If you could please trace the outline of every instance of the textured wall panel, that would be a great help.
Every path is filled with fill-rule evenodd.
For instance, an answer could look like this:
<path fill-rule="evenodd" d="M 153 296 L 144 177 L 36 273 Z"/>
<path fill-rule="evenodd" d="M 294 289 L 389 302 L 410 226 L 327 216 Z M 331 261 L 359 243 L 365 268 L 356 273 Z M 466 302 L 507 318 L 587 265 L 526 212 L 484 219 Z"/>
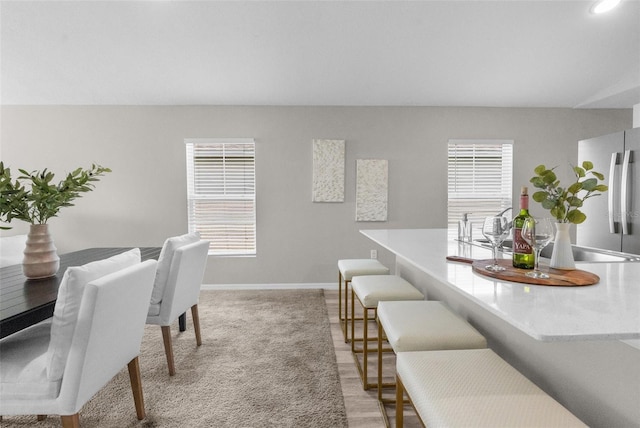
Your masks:
<path fill-rule="evenodd" d="M 387 221 L 388 186 L 388 160 L 366 160 L 360 159 L 356 161 L 356 221 Z"/>
<path fill-rule="evenodd" d="M 312 202 L 344 202 L 345 167 L 345 140 L 313 140 L 313 179 Z"/>

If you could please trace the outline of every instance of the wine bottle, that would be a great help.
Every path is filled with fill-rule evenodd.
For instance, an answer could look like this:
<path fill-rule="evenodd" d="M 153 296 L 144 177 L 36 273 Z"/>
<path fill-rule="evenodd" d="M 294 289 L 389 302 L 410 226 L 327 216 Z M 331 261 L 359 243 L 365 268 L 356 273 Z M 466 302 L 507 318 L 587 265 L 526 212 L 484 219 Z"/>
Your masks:
<path fill-rule="evenodd" d="M 534 269 L 534 255 L 533 248 L 522 238 L 521 233 L 524 222 L 526 218 L 531 217 L 528 210 L 528 188 L 524 185 L 521 189 L 520 204 L 520 214 L 513 219 L 513 266 L 518 268 L 529 269 Z"/>

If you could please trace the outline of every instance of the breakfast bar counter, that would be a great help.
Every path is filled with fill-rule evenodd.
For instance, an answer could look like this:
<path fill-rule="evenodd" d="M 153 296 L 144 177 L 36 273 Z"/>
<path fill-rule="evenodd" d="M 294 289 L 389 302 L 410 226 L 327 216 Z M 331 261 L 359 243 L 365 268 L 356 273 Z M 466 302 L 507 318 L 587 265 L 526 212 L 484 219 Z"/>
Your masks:
<path fill-rule="evenodd" d="M 549 341 L 635 339 L 640 338 L 640 263 L 577 263 L 577 268 L 598 275 L 600 280 L 597 284 L 585 286 L 546 286 L 502 281 L 472 272 L 470 264 L 447 261 L 446 256 L 456 256 L 474 259 L 491 259 L 491 251 L 479 246 L 447 239 L 447 229 L 399 229 L 395 230 L 363 230 L 364 235 L 429 275 L 438 282 L 454 290 L 516 328 L 538 340 Z"/>
<path fill-rule="evenodd" d="M 640 334 L 640 262 L 577 263 L 575 268 L 596 274 L 600 279 L 596 284 L 583 286 L 546 286 L 499 280 L 473 272 L 471 264 L 449 261 L 446 256 L 456 256 L 471 259 L 491 259 L 491 250 L 479 246 L 463 243 L 450 238 L 446 229 L 362 229 L 362 234 L 395 256 L 395 273 L 407 280 L 426 295 L 427 299 L 442 301 L 486 336 L 490 348 L 591 427 L 640 427 L 640 350 L 637 345 Z M 383 250 L 380 256 L 387 258 Z"/>

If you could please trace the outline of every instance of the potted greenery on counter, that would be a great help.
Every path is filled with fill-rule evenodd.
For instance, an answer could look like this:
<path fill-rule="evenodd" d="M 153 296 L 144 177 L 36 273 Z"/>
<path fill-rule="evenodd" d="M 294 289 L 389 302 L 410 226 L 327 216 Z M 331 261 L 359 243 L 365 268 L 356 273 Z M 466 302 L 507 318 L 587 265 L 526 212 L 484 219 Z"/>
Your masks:
<path fill-rule="evenodd" d="M 575 265 L 570 241 L 569 228 L 571 224 L 581 224 L 588 218 L 580 209 L 586 200 L 592 197 L 599 196 L 608 190 L 608 186 L 602 183 L 605 179 L 604 175 L 593 170 L 593 163 L 585 160 L 581 166 L 573 166 L 572 169 L 575 176 L 575 181 L 567 187 L 563 187 L 558 180 L 553 168 L 549 169 L 544 165 L 537 166 L 534 170 L 536 175 L 529 180 L 534 187 L 541 190 L 536 191 L 532 197 L 534 201 L 540 203 L 544 209 L 549 210 L 552 217 L 555 218 L 557 231 L 550 266 L 559 269 L 574 269 Z"/>
<path fill-rule="evenodd" d="M 533 194 L 533 200 L 541 204 L 543 208 L 549 210 L 551 215 L 559 222 L 566 223 L 580 224 L 586 220 L 586 216 L 580 209 L 586 199 L 600 195 L 608 190 L 608 186 L 598 182 L 606 180 L 604 175 L 593 170 L 593 164 L 588 161 L 584 161 L 581 166 L 574 166 L 573 171 L 577 180 L 566 188 L 560 186 L 560 182 L 553 170 L 556 168 L 548 169 L 542 164 L 533 169 L 536 174 L 530 181 L 535 188 L 542 189 Z M 593 177 L 587 178 L 587 174 Z"/>
<path fill-rule="evenodd" d="M 49 234 L 47 222 L 50 218 L 57 216 L 61 208 L 75 205 L 73 201 L 84 193 L 93 190 L 97 181 L 106 173 L 112 171 L 108 168 L 93 164 L 89 169 L 78 168 L 69 174 L 57 184 L 53 182 L 55 174 L 47 170 L 29 172 L 19 168 L 20 175 L 14 180 L 11 175 L 11 168 L 5 168 L 4 163 L 0 161 L 0 222 L 9 224 L 14 220 L 20 220 L 29 223 L 30 227 L 23 265 L 23 271 L 28 278 L 40 278 L 55 275 L 59 266 L 59 260 Z M 7 225 L 1 229 L 10 229 Z"/>

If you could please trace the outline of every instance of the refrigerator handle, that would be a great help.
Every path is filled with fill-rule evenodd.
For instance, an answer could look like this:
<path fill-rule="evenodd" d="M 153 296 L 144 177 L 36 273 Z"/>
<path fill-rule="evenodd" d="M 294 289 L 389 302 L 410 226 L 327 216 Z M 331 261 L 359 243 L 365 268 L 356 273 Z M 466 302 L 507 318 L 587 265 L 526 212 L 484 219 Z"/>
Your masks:
<path fill-rule="evenodd" d="M 614 199 L 615 189 L 614 189 L 616 181 L 615 180 L 615 168 L 617 163 L 618 157 L 618 153 L 614 151 L 611 155 L 609 179 L 608 206 L 608 218 L 609 228 L 611 235 L 616 233 L 614 213 Z"/>
<path fill-rule="evenodd" d="M 627 218 L 628 220 L 629 213 L 627 205 L 628 197 L 629 171 L 630 164 L 632 161 L 632 151 L 627 149 L 624 153 L 623 164 L 622 162 L 621 185 L 621 192 L 620 201 L 621 212 L 622 234 L 625 235 L 629 234 Z"/>

